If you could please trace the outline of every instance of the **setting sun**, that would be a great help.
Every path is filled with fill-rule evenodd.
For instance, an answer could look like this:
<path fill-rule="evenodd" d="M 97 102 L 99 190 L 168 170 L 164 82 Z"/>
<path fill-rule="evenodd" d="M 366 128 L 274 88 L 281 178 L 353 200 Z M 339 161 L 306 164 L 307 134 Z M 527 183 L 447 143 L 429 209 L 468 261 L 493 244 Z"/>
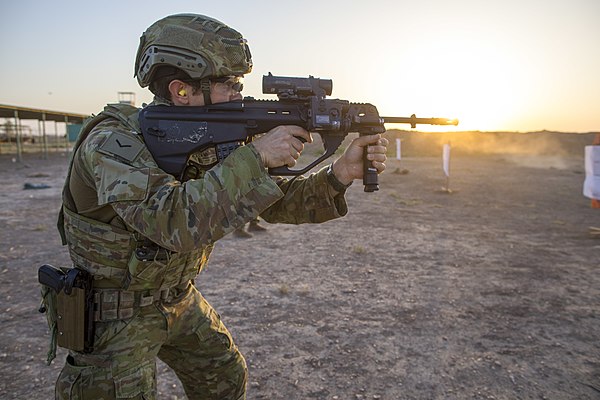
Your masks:
<path fill-rule="evenodd" d="M 521 115 L 530 100 L 531 95 L 528 91 L 528 82 L 532 73 L 527 69 L 527 65 L 521 65 L 511 50 L 497 45 L 493 46 L 474 39 L 463 38 L 459 41 L 454 37 L 431 45 L 425 50 L 418 47 L 412 49 L 414 57 L 410 64 L 403 63 L 404 69 L 399 77 L 402 93 L 411 93 L 410 107 L 421 117 L 438 116 L 450 118 L 458 118 L 460 122 L 459 130 L 495 129 L 518 128 Z M 386 103 L 392 103 L 398 95 L 391 92 L 386 98 Z M 447 127 L 422 127 L 427 131 L 447 130 Z"/>

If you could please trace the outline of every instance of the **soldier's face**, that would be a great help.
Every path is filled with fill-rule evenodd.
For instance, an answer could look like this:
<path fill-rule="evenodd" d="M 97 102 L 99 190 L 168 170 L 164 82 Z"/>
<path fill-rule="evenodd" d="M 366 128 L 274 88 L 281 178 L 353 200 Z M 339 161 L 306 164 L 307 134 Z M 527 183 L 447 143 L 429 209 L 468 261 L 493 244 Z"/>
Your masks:
<path fill-rule="evenodd" d="M 211 100 L 213 104 L 228 102 L 242 99 L 241 93 L 232 89 L 223 88 L 220 84 L 212 84 L 211 87 Z M 204 106 L 204 99 L 203 95 L 201 91 L 197 91 L 197 94 L 188 94 L 189 101 L 188 105 L 193 106 Z"/>
<path fill-rule="evenodd" d="M 242 98 L 241 92 L 243 88 L 243 77 L 233 76 L 221 82 L 211 82 L 211 99 L 213 103 L 220 103 L 243 99 Z"/>
<path fill-rule="evenodd" d="M 242 99 L 241 92 L 243 88 L 243 77 L 230 77 L 232 78 L 216 82 L 211 82 L 211 100 L 213 104 L 228 102 Z M 185 105 L 198 106 L 205 106 L 203 92 L 199 90 L 194 91 L 190 86 L 187 91 L 189 103 Z"/>

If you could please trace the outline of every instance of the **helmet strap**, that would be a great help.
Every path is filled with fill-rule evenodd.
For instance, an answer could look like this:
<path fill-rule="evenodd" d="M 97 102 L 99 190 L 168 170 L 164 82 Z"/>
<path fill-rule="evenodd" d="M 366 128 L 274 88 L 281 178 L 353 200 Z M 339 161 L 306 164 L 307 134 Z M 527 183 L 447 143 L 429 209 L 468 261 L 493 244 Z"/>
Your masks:
<path fill-rule="evenodd" d="M 205 105 L 211 105 L 212 103 L 210 93 L 210 80 L 205 78 L 200 80 L 200 87 L 202 91 Z"/>

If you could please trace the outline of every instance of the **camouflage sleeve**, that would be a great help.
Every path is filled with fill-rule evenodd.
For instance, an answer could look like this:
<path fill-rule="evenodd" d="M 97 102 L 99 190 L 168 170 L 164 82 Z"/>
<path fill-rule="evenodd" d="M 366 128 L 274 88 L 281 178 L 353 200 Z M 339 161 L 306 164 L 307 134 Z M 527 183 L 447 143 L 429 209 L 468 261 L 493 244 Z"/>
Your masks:
<path fill-rule="evenodd" d="M 284 195 L 263 166 L 253 146 L 243 146 L 236 150 L 222 163 L 208 171 L 202 179 L 191 180 L 183 183 L 161 170 L 156 164 L 146 147 L 135 142 L 137 138 L 113 131 L 105 131 L 97 133 L 86 147 L 86 163 L 95 181 L 99 207 L 109 203 L 126 224 L 154 242 L 172 251 L 181 252 L 191 251 L 202 245 L 210 244 L 254 218 Z M 116 142 L 117 136 L 119 145 L 134 146 L 128 148 L 131 154 L 138 150 L 134 160 L 125 160 L 112 152 L 103 151 L 111 141 Z"/>
<path fill-rule="evenodd" d="M 268 222 L 291 223 L 295 224 L 323 222 L 347 214 L 347 207 L 343 194 L 336 193 L 327 182 L 325 169 L 306 177 L 275 180 L 269 176 L 252 144 L 238 148 L 220 164 L 206 172 L 203 178 L 190 180 L 182 183 L 159 168 L 141 139 L 133 133 L 125 131 L 112 121 L 98 126 L 98 131 L 87 140 L 83 150 L 83 162 L 95 185 L 99 207 L 110 205 L 129 227 L 158 244 L 173 251 L 184 252 L 212 243 L 260 215 Z"/>
<path fill-rule="evenodd" d="M 279 179 L 278 183 L 285 196 L 261 214 L 262 218 L 269 222 L 298 224 L 305 223 L 320 223 L 346 215 L 348 210 L 344 195 L 335 191 L 327 181 L 325 167 L 318 172 L 306 177 L 301 176 L 294 179 Z"/>

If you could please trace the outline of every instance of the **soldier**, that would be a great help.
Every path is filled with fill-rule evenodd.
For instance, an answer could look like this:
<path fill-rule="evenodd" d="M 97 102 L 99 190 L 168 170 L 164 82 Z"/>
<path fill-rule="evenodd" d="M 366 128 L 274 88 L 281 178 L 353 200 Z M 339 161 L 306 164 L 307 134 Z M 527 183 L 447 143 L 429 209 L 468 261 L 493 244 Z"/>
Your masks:
<path fill-rule="evenodd" d="M 245 225 L 237 229 L 233 233 L 235 237 L 242 238 L 249 238 L 253 236 L 251 232 L 264 232 L 268 229 L 260 225 L 260 221 L 258 217 L 250 221 L 247 225 L 247 231 Z"/>
<path fill-rule="evenodd" d="M 353 180 L 363 178 L 363 148 L 368 147 L 369 156 L 378 172 L 385 170 L 387 140 L 375 135 L 356 138 L 342 155 L 329 166 L 309 176 L 291 180 L 268 176 L 267 167 L 294 166 L 303 148 L 302 138 L 310 143 L 311 135 L 298 126 L 278 126 L 248 145 L 237 149 L 222 162 L 217 164 L 214 148 L 191 157 L 185 179 L 179 180 L 160 169 L 142 140 L 136 110 L 129 106 L 112 105 L 85 125 L 76 146 L 65 184 L 59 229 L 75 266 L 93 274 L 94 314 L 93 350 L 86 352 L 70 350 L 56 385 L 56 398 L 111 399 L 153 399 L 156 395 L 156 356 L 176 371 L 189 399 L 245 399 L 247 374 L 246 363 L 216 311 L 210 306 L 194 286 L 194 280 L 206 263 L 216 241 L 259 216 L 269 223 L 319 223 L 343 216 L 348 210 L 343 194 Z M 240 33 L 216 20 L 202 15 L 181 14 L 166 17 L 151 25 L 142 35 L 136 58 L 135 73 L 140 85 L 149 88 L 156 95 L 153 104 L 177 106 L 198 106 L 241 99 L 242 77 L 253 69 L 250 51 Z"/>

